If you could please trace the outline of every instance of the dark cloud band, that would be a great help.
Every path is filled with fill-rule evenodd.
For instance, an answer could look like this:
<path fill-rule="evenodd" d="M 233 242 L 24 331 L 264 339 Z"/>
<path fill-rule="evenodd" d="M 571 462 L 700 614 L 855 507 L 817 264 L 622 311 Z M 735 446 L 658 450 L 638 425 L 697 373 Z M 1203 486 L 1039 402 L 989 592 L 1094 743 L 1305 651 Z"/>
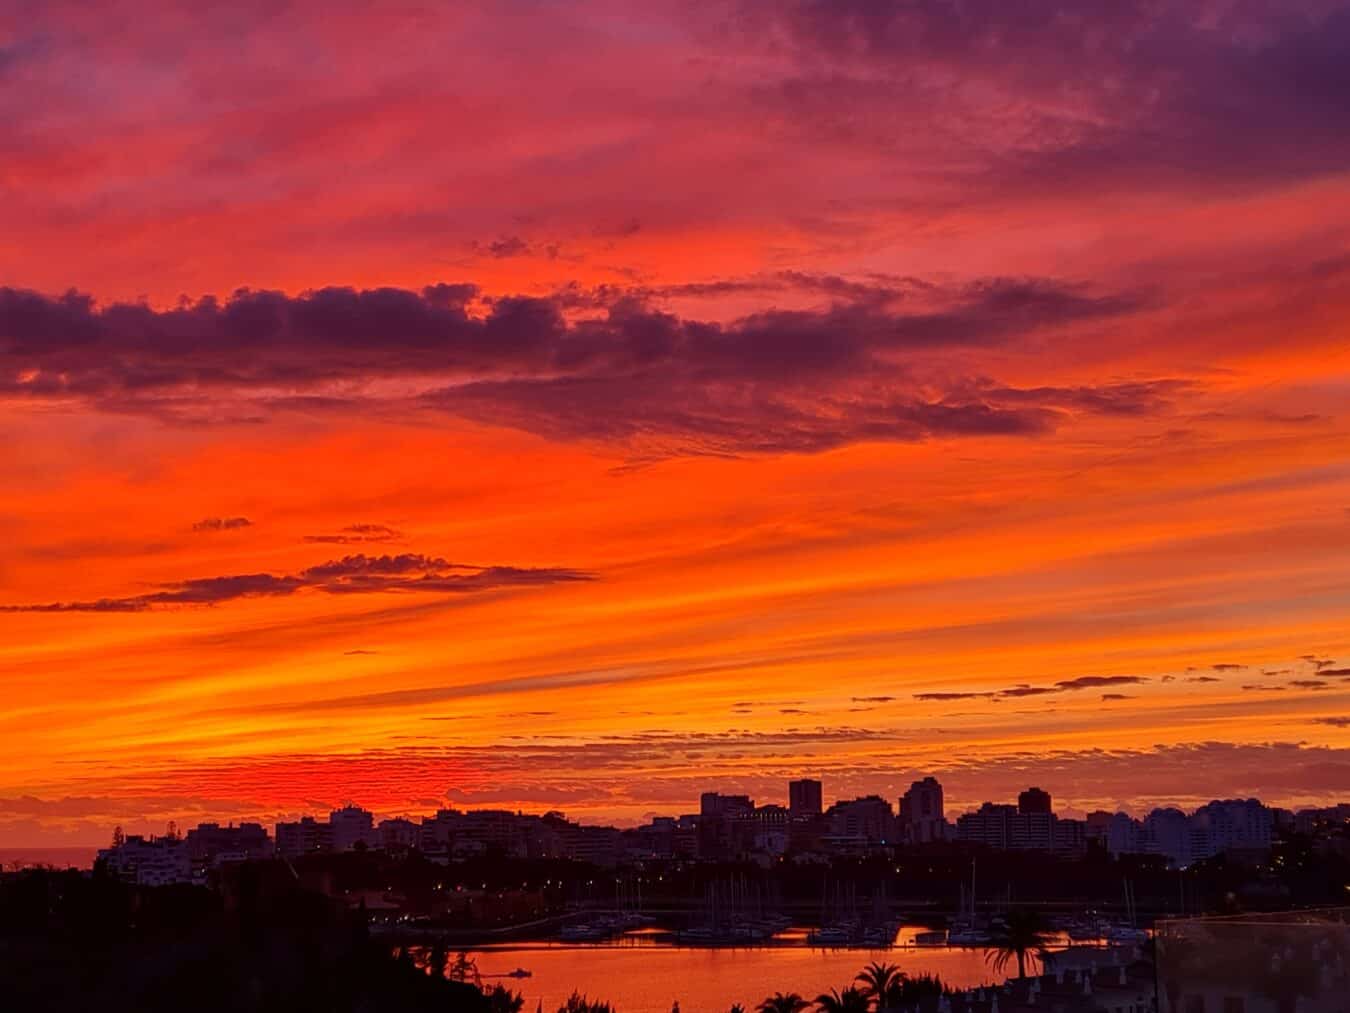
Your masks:
<path fill-rule="evenodd" d="M 0 289 L 0 399 L 67 400 L 108 411 L 149 413 L 170 421 L 207 422 L 297 408 L 312 412 L 362 410 L 435 411 L 564 439 L 647 444 L 661 453 L 812 452 L 861 441 L 917 440 L 932 437 L 1037 435 L 1078 414 L 1133 415 L 1162 409 L 1187 386 L 1176 379 L 1018 388 L 981 377 L 962 355 L 1076 327 L 1097 326 L 1140 312 L 1150 303 L 1139 295 L 1097 292 L 1049 279 L 997 279 L 918 289 L 908 280 L 828 288 L 832 305 L 815 310 L 770 310 L 721 323 L 692 319 L 658 309 L 645 293 L 602 293 L 586 316 L 567 309 L 572 296 L 484 298 L 474 285 L 438 285 L 412 290 L 327 288 L 296 295 L 248 290 L 167 310 L 122 303 L 101 306 L 74 291 L 58 299 L 19 289 Z M 789 277 L 787 283 L 818 292 L 822 279 Z"/>
<path fill-rule="evenodd" d="M 588 572 L 562 568 L 521 568 L 509 566 L 469 566 L 419 554 L 407 553 L 396 555 L 369 556 L 357 554 L 319 564 L 292 575 L 253 573 L 190 579 L 164 585 L 158 590 L 141 595 L 80 601 L 0 606 L 0 612 L 141 612 L 158 607 L 216 605 L 243 598 L 288 596 L 306 590 L 335 594 L 363 594 L 401 592 L 432 594 L 468 594 L 500 589 L 593 580 Z"/>

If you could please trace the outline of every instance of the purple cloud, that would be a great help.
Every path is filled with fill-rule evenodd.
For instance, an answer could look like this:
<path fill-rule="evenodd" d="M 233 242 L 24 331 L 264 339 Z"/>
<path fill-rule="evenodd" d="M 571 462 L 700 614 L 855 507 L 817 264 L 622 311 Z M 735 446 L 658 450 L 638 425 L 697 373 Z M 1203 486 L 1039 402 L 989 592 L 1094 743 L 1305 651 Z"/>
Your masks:
<path fill-rule="evenodd" d="M 192 525 L 192 531 L 205 533 L 239 529 L 253 525 L 249 518 L 241 516 L 233 517 L 209 517 L 197 522 Z"/>
<path fill-rule="evenodd" d="M 785 79 L 755 93 L 763 114 L 775 113 L 818 142 L 870 151 L 876 157 L 894 157 L 896 136 L 919 137 L 926 126 L 959 121 L 966 130 L 932 132 L 955 148 L 947 155 L 967 168 L 954 174 L 954 184 L 981 182 L 995 196 L 1054 188 L 1059 192 L 1117 187 L 1189 188 L 1198 177 L 1229 186 L 1277 184 L 1340 172 L 1350 160 L 1350 111 L 1342 99 L 1350 89 L 1350 8 L 1311 0 L 1265 0 L 1219 7 L 1168 0 L 1147 4 L 1008 4 L 993 0 L 885 4 L 862 0 L 744 0 L 735 23 L 741 45 L 788 53 Z M 849 118 L 837 115 L 841 106 L 855 111 Z"/>
<path fill-rule="evenodd" d="M 156 607 L 214 605 L 243 598 L 288 596 L 307 589 L 332 594 L 353 594 L 399 592 L 465 594 L 500 589 L 592 580 L 594 576 L 583 571 L 561 568 L 521 568 L 505 566 L 471 566 L 413 553 L 394 556 L 351 555 L 311 567 L 293 576 L 258 573 L 191 579 L 162 585 L 160 590 L 140 595 L 84 601 L 0 606 L 0 612 L 142 612 Z"/>
<path fill-rule="evenodd" d="M 819 451 L 858 441 L 1045 433 L 1076 414 L 1134 414 L 1159 411 L 1187 388 L 1177 379 L 1107 383 L 1096 387 L 1013 387 L 980 377 L 951 378 L 950 362 L 937 369 L 936 356 L 1025 340 L 1033 335 L 1127 317 L 1150 305 L 1146 298 L 1046 280 L 997 278 L 882 297 L 876 285 L 831 287 L 833 305 L 818 310 L 771 310 L 720 323 L 679 317 L 631 294 L 612 297 L 599 314 L 571 320 L 561 298 L 484 297 L 471 285 L 434 285 L 421 290 L 328 288 L 294 295 L 240 289 L 223 303 L 209 297 L 168 311 L 123 302 L 100 306 L 77 292 L 54 298 L 14 288 L 0 292 L 0 398 L 77 399 L 104 410 L 152 413 L 169 421 L 207 421 L 231 410 L 250 418 L 289 408 L 317 411 L 376 405 L 407 412 L 433 410 L 564 439 L 659 443 L 665 452 Z"/>
<path fill-rule="evenodd" d="M 326 534 L 306 535 L 303 541 L 321 544 L 345 544 L 394 541 L 403 537 L 401 532 L 389 526 L 378 524 L 363 523 L 346 526 L 336 533 Z"/>
<path fill-rule="evenodd" d="M 929 692 L 913 694 L 914 700 L 936 702 L 981 699 L 998 700 L 1023 698 L 1073 692 L 1089 689 L 1127 685 L 1139 685 L 1149 681 L 1147 677 L 1135 676 L 1084 676 L 1059 681 L 1049 686 L 1033 686 L 1025 684 L 991 691 L 949 692 Z"/>

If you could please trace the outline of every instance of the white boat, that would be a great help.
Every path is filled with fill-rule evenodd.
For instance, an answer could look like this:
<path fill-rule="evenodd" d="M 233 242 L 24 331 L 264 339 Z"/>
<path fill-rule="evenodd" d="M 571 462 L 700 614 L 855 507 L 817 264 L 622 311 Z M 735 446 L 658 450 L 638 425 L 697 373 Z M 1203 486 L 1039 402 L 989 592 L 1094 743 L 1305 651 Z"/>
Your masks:
<path fill-rule="evenodd" d="M 944 930 L 929 930 L 917 932 L 914 937 L 914 944 L 917 946 L 942 946 L 947 944 L 948 940 L 948 933 Z"/>

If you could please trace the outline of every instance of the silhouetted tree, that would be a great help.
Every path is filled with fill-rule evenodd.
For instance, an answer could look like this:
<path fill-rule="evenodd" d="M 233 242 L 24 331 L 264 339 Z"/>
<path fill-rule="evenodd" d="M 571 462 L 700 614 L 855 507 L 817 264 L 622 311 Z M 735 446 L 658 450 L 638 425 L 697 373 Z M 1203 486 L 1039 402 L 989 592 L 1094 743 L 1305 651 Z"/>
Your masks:
<path fill-rule="evenodd" d="M 861 983 L 864 995 L 874 1002 L 876 1009 L 880 1010 L 891 1007 L 892 993 L 905 977 L 897 965 L 873 961 L 864 967 L 855 978 L 855 982 Z"/>
<path fill-rule="evenodd" d="M 820 994 L 815 1001 L 816 1006 L 820 1013 L 871 1013 L 869 1000 L 863 991 L 851 986 L 841 991 L 836 989 L 827 994 Z"/>
<path fill-rule="evenodd" d="M 902 974 L 892 983 L 886 999 L 886 1008 L 893 1009 L 915 1006 L 925 998 L 939 998 L 949 993 L 938 977 L 928 974 L 912 977 Z"/>
<path fill-rule="evenodd" d="M 557 1013 L 616 1013 L 607 1002 L 596 1001 L 592 1002 L 585 996 L 574 991 L 563 1005 L 559 1007 Z"/>
<path fill-rule="evenodd" d="M 799 994 L 794 992 L 787 993 L 777 992 L 773 996 L 765 998 L 757 1007 L 757 1013 L 800 1013 L 809 1008 L 810 1004 L 806 999 Z"/>
<path fill-rule="evenodd" d="M 524 1004 L 524 999 L 523 995 L 511 991 L 497 983 L 487 995 L 490 1007 L 490 1013 L 520 1013 Z"/>
<path fill-rule="evenodd" d="M 443 975 L 452 981 L 471 984 L 481 989 L 481 976 L 475 960 L 465 951 L 460 951 L 450 965 L 442 970 Z"/>
<path fill-rule="evenodd" d="M 991 968 L 1000 974 L 1015 957 L 1020 978 L 1026 978 L 1026 956 L 1031 953 L 1042 959 L 1052 939 L 1050 925 L 1040 912 L 1026 908 L 1019 908 L 1010 912 L 1004 923 L 994 930 L 986 956 Z"/>

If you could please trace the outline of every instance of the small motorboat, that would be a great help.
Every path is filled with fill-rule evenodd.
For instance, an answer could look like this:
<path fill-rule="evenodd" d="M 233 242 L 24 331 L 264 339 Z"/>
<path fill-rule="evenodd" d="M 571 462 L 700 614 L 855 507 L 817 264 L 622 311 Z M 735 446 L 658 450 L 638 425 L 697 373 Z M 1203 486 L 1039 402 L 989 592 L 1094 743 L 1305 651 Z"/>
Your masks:
<path fill-rule="evenodd" d="M 532 973 L 530 970 L 519 967 L 505 974 L 506 977 L 520 979 L 532 977 Z"/>

